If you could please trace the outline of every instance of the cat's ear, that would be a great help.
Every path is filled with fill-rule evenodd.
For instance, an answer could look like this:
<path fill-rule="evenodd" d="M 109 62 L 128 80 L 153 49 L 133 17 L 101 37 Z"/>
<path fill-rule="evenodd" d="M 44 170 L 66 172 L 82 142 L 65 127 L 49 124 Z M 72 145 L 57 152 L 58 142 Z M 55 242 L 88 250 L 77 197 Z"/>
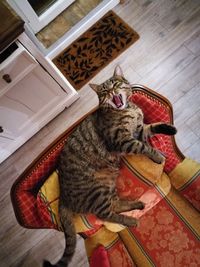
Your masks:
<path fill-rule="evenodd" d="M 98 92 L 98 89 L 99 85 L 95 84 L 89 84 L 90 87 L 96 92 Z"/>
<path fill-rule="evenodd" d="M 113 76 L 122 76 L 123 78 L 123 75 L 124 77 L 123 72 L 120 66 L 118 65 L 115 67 L 114 74 Z"/>

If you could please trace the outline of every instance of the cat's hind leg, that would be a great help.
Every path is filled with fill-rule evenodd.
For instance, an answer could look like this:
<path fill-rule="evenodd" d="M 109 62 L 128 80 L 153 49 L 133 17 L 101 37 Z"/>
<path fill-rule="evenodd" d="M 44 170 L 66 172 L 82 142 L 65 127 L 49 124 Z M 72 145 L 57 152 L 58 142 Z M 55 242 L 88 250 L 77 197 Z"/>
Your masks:
<path fill-rule="evenodd" d="M 113 207 L 114 212 L 118 213 L 134 210 L 136 209 L 140 210 L 144 209 L 145 205 L 144 203 L 140 201 L 124 200 L 119 199 L 114 202 Z"/>
<path fill-rule="evenodd" d="M 120 224 L 127 226 L 136 226 L 139 224 L 138 223 L 137 219 L 132 217 L 121 214 L 119 214 L 119 213 L 132 210 L 135 209 L 140 209 L 140 210 L 144 208 L 144 203 L 143 203 L 139 201 L 135 201 L 121 200 L 118 198 L 112 201 L 113 202 L 112 204 L 110 203 L 109 207 L 98 214 L 96 214 L 99 218 L 104 220 L 107 221 Z"/>
<path fill-rule="evenodd" d="M 100 219 L 104 219 L 103 220 L 115 223 L 124 225 L 125 226 L 137 226 L 138 224 L 138 220 L 135 218 L 128 216 L 120 214 L 119 214 L 112 212 L 109 216 L 104 218 L 100 218 Z"/>

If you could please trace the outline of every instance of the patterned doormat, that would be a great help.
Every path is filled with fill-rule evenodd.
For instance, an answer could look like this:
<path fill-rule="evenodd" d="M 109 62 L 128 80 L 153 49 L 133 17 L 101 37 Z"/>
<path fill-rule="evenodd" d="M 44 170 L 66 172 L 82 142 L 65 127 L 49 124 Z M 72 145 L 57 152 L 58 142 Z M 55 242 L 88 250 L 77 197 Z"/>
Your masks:
<path fill-rule="evenodd" d="M 56 57 L 53 60 L 54 63 L 64 75 L 76 90 L 80 89 L 83 86 L 103 68 L 107 65 L 114 59 L 118 56 L 137 40 L 139 39 L 139 35 L 126 23 L 118 16 L 112 11 L 110 11 L 96 23 L 88 30 L 69 46 Z"/>

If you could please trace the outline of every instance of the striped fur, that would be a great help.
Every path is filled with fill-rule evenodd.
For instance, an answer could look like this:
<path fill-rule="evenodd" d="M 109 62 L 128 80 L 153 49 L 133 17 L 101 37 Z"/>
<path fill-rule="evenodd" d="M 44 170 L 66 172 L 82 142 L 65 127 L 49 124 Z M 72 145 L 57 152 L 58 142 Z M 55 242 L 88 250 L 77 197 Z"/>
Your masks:
<path fill-rule="evenodd" d="M 62 258 L 57 264 L 53 265 L 46 261 L 44 262 L 44 266 L 55 266 L 60 267 L 67 266 L 71 259 L 75 249 L 76 238 L 75 231 L 72 221 L 73 213 L 92 213 L 102 219 L 128 226 L 136 226 L 137 222 L 135 218 L 125 216 L 119 213 L 135 209 L 144 209 L 144 204 L 138 201 L 132 201 L 122 200 L 117 196 L 115 186 L 115 180 L 119 173 L 120 162 L 119 157 L 123 154 L 142 153 L 146 155 L 154 161 L 160 163 L 164 160 L 164 156 L 153 148 L 148 145 L 148 137 L 156 133 L 175 134 L 176 130 L 174 126 L 161 123 L 146 125 L 143 122 L 143 114 L 140 108 L 127 100 L 131 94 L 131 86 L 123 76 L 121 69 L 117 67 L 112 78 L 108 80 L 100 86 L 90 85 L 97 93 L 99 97 L 99 109 L 94 113 L 85 119 L 74 131 L 70 136 L 62 152 L 58 163 L 58 167 L 60 183 L 60 215 L 66 239 L 66 247 Z"/>

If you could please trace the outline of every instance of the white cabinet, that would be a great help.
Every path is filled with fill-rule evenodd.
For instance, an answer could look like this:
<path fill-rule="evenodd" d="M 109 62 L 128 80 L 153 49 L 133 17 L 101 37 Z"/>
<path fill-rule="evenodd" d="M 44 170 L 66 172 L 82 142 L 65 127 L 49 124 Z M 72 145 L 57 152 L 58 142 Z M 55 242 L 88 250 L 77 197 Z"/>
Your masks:
<path fill-rule="evenodd" d="M 5 159 L 19 147 L 67 106 L 73 102 L 72 97 L 75 101 L 77 94 L 72 89 L 68 88 L 68 92 L 63 89 L 55 78 L 53 78 L 24 47 L 18 42 L 11 45 L 14 46 L 13 52 L 9 53 L 8 49 L 2 52 L 6 53 L 7 50 L 8 56 L 0 63 L 0 163 Z M 70 96 L 74 93 L 74 97 Z"/>

